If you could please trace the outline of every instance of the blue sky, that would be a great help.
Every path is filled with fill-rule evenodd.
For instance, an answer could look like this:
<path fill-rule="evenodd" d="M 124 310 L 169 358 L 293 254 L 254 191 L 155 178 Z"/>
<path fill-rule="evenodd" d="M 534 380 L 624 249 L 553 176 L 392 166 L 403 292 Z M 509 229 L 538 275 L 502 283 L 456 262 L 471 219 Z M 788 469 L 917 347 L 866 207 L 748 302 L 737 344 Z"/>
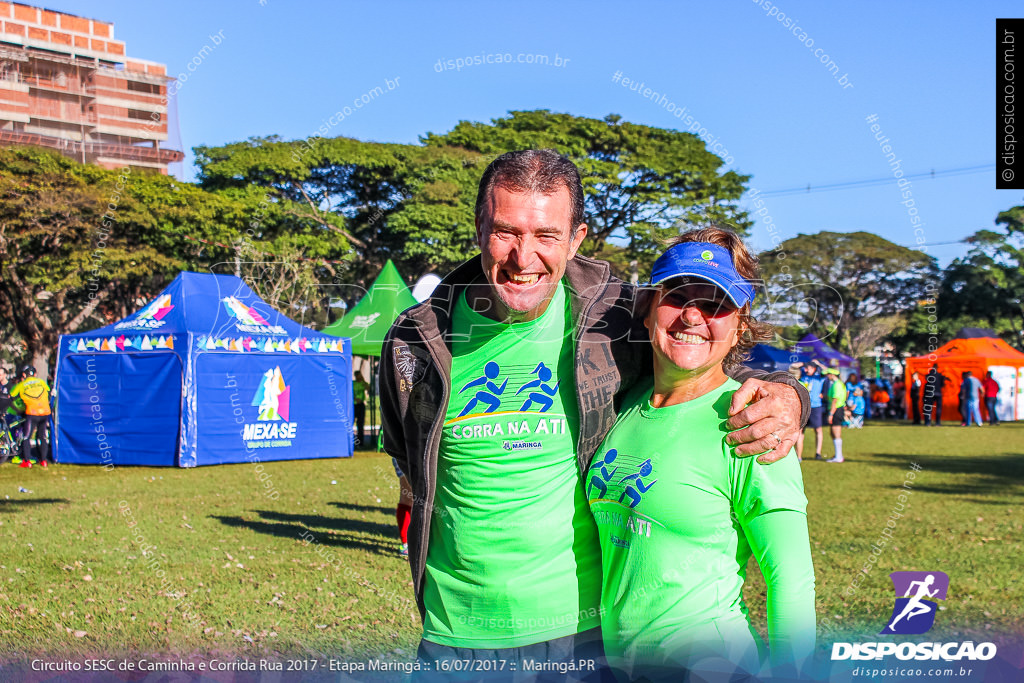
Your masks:
<path fill-rule="evenodd" d="M 895 181 L 862 188 L 767 197 L 751 239 L 761 250 L 772 245 L 770 222 L 781 240 L 802 232 L 870 230 L 912 247 L 917 236 L 943 264 L 965 252 L 965 244 L 950 244 L 992 224 L 997 212 L 1024 203 L 1024 191 L 995 190 L 994 159 L 995 18 L 1020 15 L 1020 3 L 890 2 L 835 3 L 755 0 L 690 3 L 678 2 L 356 3 L 272 0 L 83 1 L 45 0 L 46 7 L 112 22 L 129 55 L 166 63 L 171 74 L 187 73 L 175 101 L 182 147 L 189 152 L 181 175 L 193 178 L 190 148 L 276 134 L 290 140 L 311 135 L 337 111 L 352 110 L 330 133 L 369 140 L 414 143 L 424 132 L 445 132 L 460 120 L 488 121 L 515 109 L 545 109 L 600 118 L 612 112 L 636 123 L 687 129 L 665 106 L 611 80 L 616 73 L 651 88 L 701 123 L 707 138 L 727 148 L 734 170 L 752 175 L 749 185 L 762 192 L 891 177 L 892 171 L 865 117 L 873 115 L 907 174 L 940 172 L 939 177 L 915 179 L 910 191 L 923 225 L 913 226 Z M 438 70 L 438 62 L 508 54 L 515 61 Z M 398 86 L 356 109 L 352 102 L 389 79 Z M 218 32 L 224 39 L 189 73 L 186 66 Z M 518 63 L 520 55 L 547 55 L 549 65 Z M 833 75 L 813 52 L 819 49 L 839 67 Z M 947 177 L 941 171 L 979 167 L 986 169 Z"/>

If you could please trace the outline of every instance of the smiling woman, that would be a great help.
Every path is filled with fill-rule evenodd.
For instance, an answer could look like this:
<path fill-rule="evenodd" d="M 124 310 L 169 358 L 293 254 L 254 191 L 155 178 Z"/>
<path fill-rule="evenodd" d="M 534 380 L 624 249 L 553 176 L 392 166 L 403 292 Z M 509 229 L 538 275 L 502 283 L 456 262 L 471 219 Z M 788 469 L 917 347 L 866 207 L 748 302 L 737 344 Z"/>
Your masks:
<path fill-rule="evenodd" d="M 773 327 L 754 318 L 749 311 L 756 292 L 752 283 L 761 279 L 757 261 L 735 233 L 714 227 L 689 232 L 679 237 L 657 261 L 652 274 L 652 284 L 658 287 L 649 291 L 641 311 L 646 309 L 645 324 L 651 335 L 654 352 L 655 378 L 663 377 L 662 389 L 699 395 L 722 384 L 726 380 L 725 369 L 739 365 L 752 345 L 773 338 Z"/>
<path fill-rule="evenodd" d="M 755 555 L 768 585 L 769 636 L 772 666 L 791 667 L 808 657 L 814 646 L 814 588 L 801 475 L 796 458 L 788 457 L 769 468 L 736 456 L 725 441 L 729 405 L 739 384 L 725 375 L 725 368 L 740 361 L 751 344 L 771 337 L 771 327 L 750 317 L 758 265 L 735 234 L 713 227 L 683 234 L 655 263 L 644 318 L 653 349 L 654 380 L 628 395 L 616 423 L 601 445 L 588 473 L 587 494 L 599 530 L 603 564 L 602 631 L 610 664 L 631 678 L 676 680 L 684 669 L 698 676 L 728 672 L 755 676 L 761 667 L 763 647 L 754 634 L 741 596 L 748 559 Z"/>

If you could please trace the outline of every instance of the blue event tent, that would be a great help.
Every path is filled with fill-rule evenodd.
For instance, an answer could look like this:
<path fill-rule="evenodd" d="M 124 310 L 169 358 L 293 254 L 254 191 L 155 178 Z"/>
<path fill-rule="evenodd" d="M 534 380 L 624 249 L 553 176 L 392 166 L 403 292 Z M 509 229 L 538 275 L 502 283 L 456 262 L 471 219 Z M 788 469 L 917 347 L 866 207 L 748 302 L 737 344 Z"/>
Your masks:
<path fill-rule="evenodd" d="M 354 448 L 351 340 L 322 334 L 296 323 L 267 305 L 241 280 L 234 276 L 183 272 L 147 306 L 118 322 L 90 332 L 61 337 L 57 360 L 55 430 L 55 458 L 61 463 L 195 467 L 200 465 L 351 456 Z"/>
<path fill-rule="evenodd" d="M 808 363 L 811 359 L 809 354 L 778 349 L 765 344 L 757 344 L 748 351 L 749 358 L 742 362 L 745 366 L 770 372 L 787 371 L 790 365 L 795 362 Z"/>
<path fill-rule="evenodd" d="M 850 368 L 856 365 L 856 359 L 826 345 L 822 340 L 812 333 L 808 333 L 794 345 L 795 351 L 806 353 L 826 366 L 835 366 L 841 368 Z"/>

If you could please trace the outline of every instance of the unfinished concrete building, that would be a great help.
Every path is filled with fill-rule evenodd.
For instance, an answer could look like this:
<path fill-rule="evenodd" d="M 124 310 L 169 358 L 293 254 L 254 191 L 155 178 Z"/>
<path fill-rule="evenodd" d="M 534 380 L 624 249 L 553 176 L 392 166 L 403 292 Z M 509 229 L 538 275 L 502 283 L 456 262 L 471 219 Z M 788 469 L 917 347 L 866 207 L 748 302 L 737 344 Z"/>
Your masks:
<path fill-rule="evenodd" d="M 167 164 L 183 160 L 183 152 L 165 147 L 168 136 L 167 78 L 165 65 L 125 56 L 125 43 L 114 39 L 113 24 L 18 3 L 0 2 L 0 144 L 29 144 L 53 148 L 83 163 L 94 163 L 109 168 L 128 166 L 167 174 Z"/>

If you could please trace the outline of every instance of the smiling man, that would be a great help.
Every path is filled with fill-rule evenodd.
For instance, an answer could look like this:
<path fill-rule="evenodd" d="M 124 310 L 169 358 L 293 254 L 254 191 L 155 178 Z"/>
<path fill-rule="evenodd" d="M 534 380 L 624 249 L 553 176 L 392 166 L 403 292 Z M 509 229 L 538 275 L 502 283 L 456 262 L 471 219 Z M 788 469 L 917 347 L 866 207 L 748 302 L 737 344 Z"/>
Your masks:
<path fill-rule="evenodd" d="M 475 309 L 491 318 L 508 323 L 529 322 L 543 314 L 561 283 L 568 262 L 573 259 L 587 232 L 581 218 L 573 215 L 572 196 L 567 188 L 548 194 L 526 187 L 521 190 L 496 185 L 483 197 L 478 199 L 477 234 L 481 250 L 481 265 L 486 279 L 472 284 L 470 296 Z M 535 178 L 537 188 L 545 187 L 544 178 Z"/>
<path fill-rule="evenodd" d="M 612 277 L 607 263 L 576 255 L 587 230 L 583 215 L 583 190 L 576 166 L 552 150 L 528 150 L 503 154 L 488 167 L 481 179 L 476 207 L 476 230 L 481 253 L 447 276 L 430 299 L 400 315 L 384 344 L 380 378 L 385 451 L 396 458 L 412 485 L 414 496 L 409 546 L 415 593 L 425 625 L 418 658 L 432 668 L 435 661 L 487 661 L 473 671 L 498 671 L 503 662 L 516 662 L 519 673 L 531 664 L 576 666 L 569 679 L 597 680 L 586 662 L 603 662 L 599 624 L 601 561 L 599 541 L 582 483 L 597 448 L 612 425 L 623 395 L 651 374 L 651 346 L 640 322 L 633 319 L 635 288 Z M 736 392 L 730 421 L 739 456 L 765 452 L 758 460 L 770 462 L 783 456 L 794 443 L 807 401 L 787 372 L 774 376 L 790 385 L 751 379 L 752 370 L 732 376 L 746 384 Z M 450 680 L 451 669 L 437 676 Z"/>

